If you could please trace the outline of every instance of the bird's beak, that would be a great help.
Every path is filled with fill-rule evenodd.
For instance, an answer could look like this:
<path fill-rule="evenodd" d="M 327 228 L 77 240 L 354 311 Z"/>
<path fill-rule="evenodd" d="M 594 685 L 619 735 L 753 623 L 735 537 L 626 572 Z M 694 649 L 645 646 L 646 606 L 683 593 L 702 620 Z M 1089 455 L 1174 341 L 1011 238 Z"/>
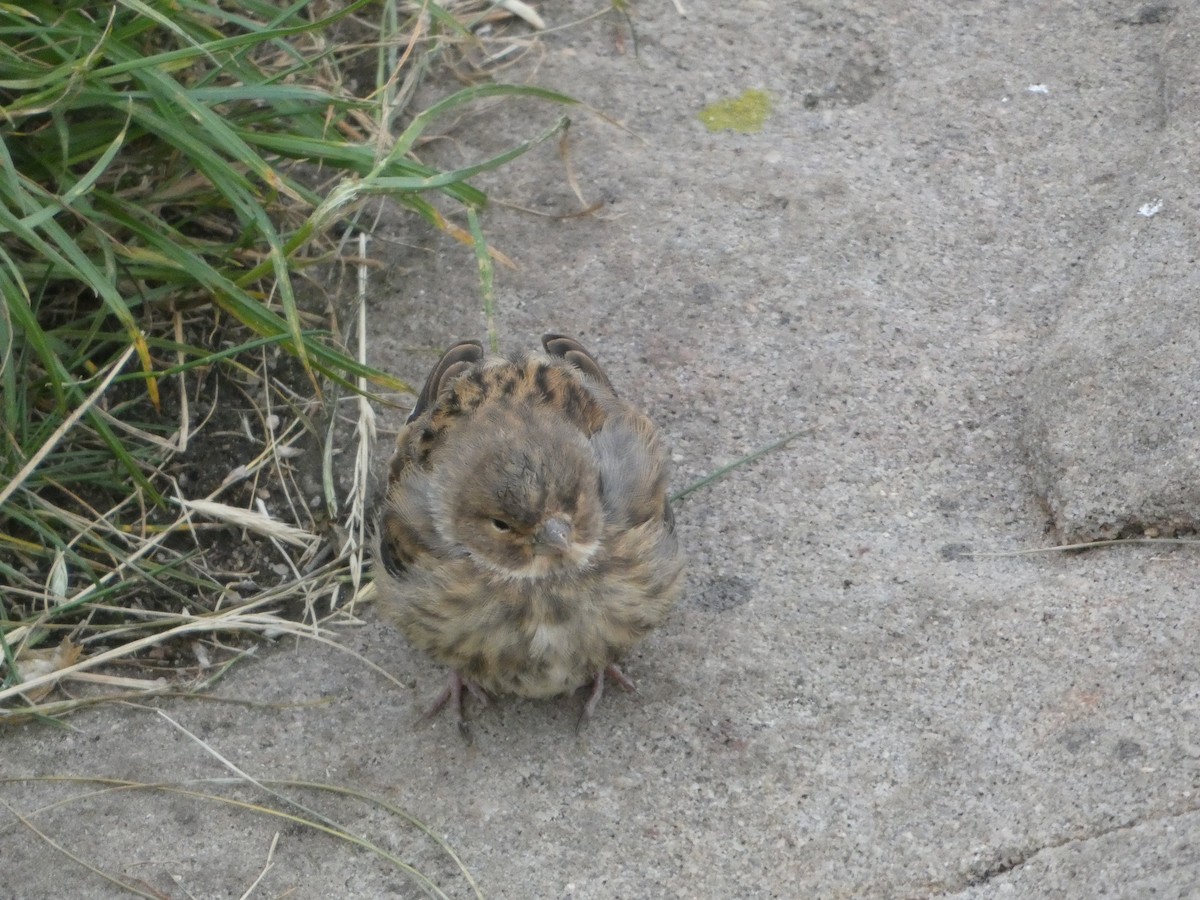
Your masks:
<path fill-rule="evenodd" d="M 565 517 L 557 516 L 546 520 L 535 533 L 535 542 L 539 553 L 564 553 L 569 549 L 572 530 L 571 523 Z"/>

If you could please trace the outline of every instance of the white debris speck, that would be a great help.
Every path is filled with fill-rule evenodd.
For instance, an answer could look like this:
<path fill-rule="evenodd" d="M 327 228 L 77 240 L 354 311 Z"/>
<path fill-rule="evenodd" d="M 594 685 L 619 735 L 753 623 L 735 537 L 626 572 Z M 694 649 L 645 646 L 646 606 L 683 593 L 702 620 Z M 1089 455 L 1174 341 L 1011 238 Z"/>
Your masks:
<path fill-rule="evenodd" d="M 1138 214 L 1144 217 L 1153 217 L 1162 210 L 1164 204 L 1162 198 L 1155 198 L 1155 199 L 1138 207 Z"/>
<path fill-rule="evenodd" d="M 1027 87 L 1026 92 L 1038 94 L 1049 94 L 1049 89 L 1047 85 L 1039 83 L 1040 84 L 1032 84 Z"/>

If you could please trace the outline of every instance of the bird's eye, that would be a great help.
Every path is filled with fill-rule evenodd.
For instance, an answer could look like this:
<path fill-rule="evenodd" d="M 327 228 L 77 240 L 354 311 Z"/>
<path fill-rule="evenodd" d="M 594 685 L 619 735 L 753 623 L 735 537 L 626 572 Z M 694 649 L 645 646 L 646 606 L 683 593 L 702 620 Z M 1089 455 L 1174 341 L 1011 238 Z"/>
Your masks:
<path fill-rule="evenodd" d="M 492 526 L 499 532 L 507 532 L 511 530 L 511 526 L 504 520 L 498 518 L 491 519 Z"/>

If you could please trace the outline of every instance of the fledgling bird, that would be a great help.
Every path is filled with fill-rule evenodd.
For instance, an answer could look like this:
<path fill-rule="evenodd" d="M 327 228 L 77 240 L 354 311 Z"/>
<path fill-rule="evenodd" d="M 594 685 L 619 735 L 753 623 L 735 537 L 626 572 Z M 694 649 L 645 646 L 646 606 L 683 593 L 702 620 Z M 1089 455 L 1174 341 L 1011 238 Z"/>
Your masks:
<path fill-rule="evenodd" d="M 668 468 L 665 447 L 654 423 L 617 394 L 595 359 L 573 338 L 550 334 L 542 338 L 545 354 L 486 356 L 479 341 L 463 341 L 449 348 L 429 375 L 412 412 L 399 433 L 382 514 L 376 582 L 382 601 L 410 642 L 452 669 L 448 684 L 426 713 L 430 716 L 451 702 L 462 728 L 463 688 L 485 703 L 488 693 L 545 698 L 592 685 L 579 722 L 585 724 L 600 700 L 606 676 L 633 691 L 617 662 L 650 630 L 661 624 L 681 592 L 683 560 L 667 495 Z"/>

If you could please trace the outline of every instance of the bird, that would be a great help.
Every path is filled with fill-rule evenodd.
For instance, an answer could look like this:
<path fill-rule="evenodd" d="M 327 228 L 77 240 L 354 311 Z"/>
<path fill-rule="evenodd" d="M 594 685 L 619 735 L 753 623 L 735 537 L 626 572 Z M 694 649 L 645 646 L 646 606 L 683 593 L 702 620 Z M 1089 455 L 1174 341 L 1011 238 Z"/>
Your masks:
<path fill-rule="evenodd" d="M 668 495 L 668 455 L 659 428 L 635 406 L 618 396 L 602 367 L 577 340 L 561 334 L 545 334 L 541 352 L 489 355 L 478 340 L 462 340 L 446 350 L 427 378 L 410 415 L 398 433 L 379 520 L 375 584 L 386 611 L 411 644 L 451 670 L 445 687 L 424 713 L 429 718 L 449 704 L 469 740 L 463 706 L 468 693 L 485 706 L 492 695 L 547 698 L 591 687 L 576 728 L 591 719 L 609 678 L 628 692 L 636 688 L 618 665 L 636 643 L 663 622 L 682 591 L 684 560 Z"/>

